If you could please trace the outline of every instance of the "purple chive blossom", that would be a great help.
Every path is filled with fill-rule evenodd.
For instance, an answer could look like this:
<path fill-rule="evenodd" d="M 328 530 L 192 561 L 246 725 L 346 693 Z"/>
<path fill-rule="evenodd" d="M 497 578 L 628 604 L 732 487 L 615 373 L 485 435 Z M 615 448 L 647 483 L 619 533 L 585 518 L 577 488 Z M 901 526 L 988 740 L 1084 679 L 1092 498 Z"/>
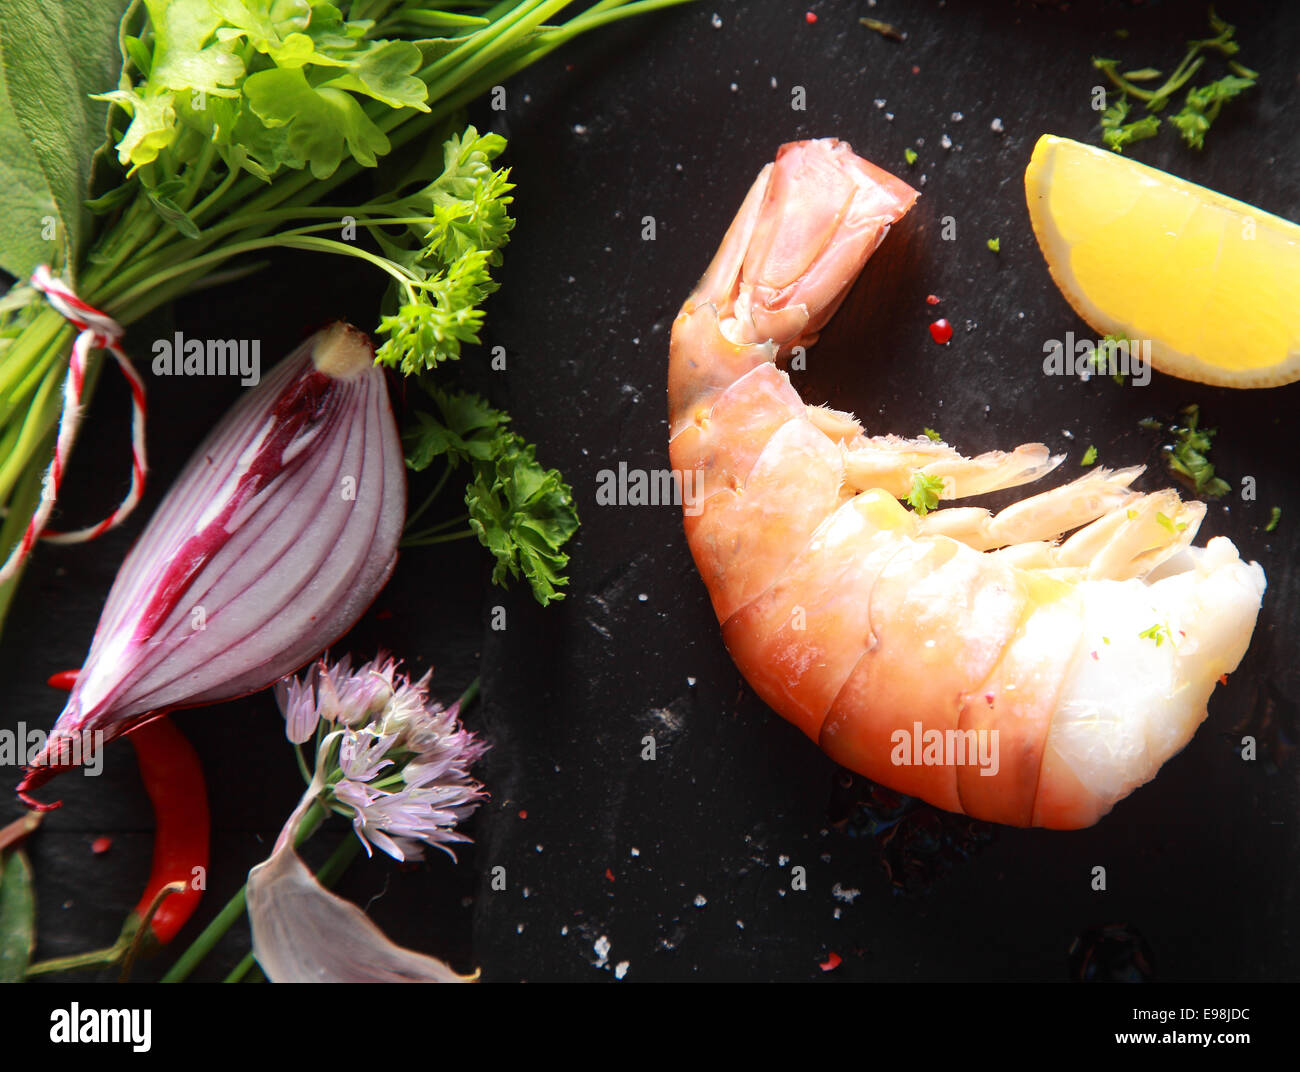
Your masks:
<path fill-rule="evenodd" d="M 385 753 L 397 742 L 395 737 L 376 734 L 369 727 L 343 735 L 339 752 L 339 766 L 346 779 L 358 782 L 370 782 L 383 768 L 392 766 L 393 760 L 384 758 Z"/>
<path fill-rule="evenodd" d="M 425 845 L 439 847 L 454 857 L 448 845 L 470 840 L 453 828 L 470 815 L 485 796 L 483 787 L 468 772 L 488 747 L 460 724 L 458 703 L 446 709 L 428 699 L 429 673 L 416 682 L 398 673 L 396 661 L 382 656 L 352 672 L 348 657 L 329 667 L 322 661 L 310 667 L 301 679 L 286 678 L 276 686 L 276 696 L 286 720 L 286 736 L 296 744 L 309 740 L 322 719 L 338 726 L 341 735 L 334 765 L 343 778 L 332 783 L 329 792 L 336 809 L 351 815 L 355 832 L 369 853 L 372 845 L 399 860 L 421 859 Z"/>

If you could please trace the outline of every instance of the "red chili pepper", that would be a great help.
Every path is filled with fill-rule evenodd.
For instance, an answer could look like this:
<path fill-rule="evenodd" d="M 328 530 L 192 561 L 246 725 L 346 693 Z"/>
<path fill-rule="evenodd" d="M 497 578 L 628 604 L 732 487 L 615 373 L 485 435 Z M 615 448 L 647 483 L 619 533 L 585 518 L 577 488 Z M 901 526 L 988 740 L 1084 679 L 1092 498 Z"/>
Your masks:
<path fill-rule="evenodd" d="M 150 930 L 159 944 L 169 943 L 194 912 L 202 896 L 209 859 L 209 815 L 206 789 L 199 758 L 190 743 L 167 717 L 159 717 L 130 732 L 129 739 L 135 747 L 141 775 L 154 809 L 156 828 L 152 871 L 144 892 L 132 915 L 142 920 L 160 891 L 171 882 L 183 882 L 186 888 L 163 899 L 152 919 Z"/>
<path fill-rule="evenodd" d="M 832 951 L 828 953 L 827 959 L 819 964 L 820 969 L 824 972 L 829 972 L 834 970 L 840 966 L 842 959 L 840 955 Z"/>
<path fill-rule="evenodd" d="M 47 686 L 64 691 L 70 691 L 74 688 L 76 680 L 80 672 L 79 668 L 58 672 L 50 676 L 47 681 Z"/>

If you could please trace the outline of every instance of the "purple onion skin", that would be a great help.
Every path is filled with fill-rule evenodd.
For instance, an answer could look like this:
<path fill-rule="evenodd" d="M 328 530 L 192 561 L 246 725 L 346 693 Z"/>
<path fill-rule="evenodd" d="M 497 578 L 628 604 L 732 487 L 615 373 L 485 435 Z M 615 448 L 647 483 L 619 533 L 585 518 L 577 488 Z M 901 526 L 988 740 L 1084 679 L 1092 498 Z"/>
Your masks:
<path fill-rule="evenodd" d="M 46 808 L 26 795 L 55 774 L 79 764 L 84 742 L 100 731 L 105 743 L 170 710 L 218 702 L 260 690 L 309 662 L 353 627 L 391 575 L 406 511 L 405 465 L 383 371 L 373 364 L 373 348 L 364 334 L 340 321 L 317 332 L 274 369 L 219 422 L 186 466 L 121 566 L 77 682 L 41 753 L 32 761 L 17 792 L 32 807 Z"/>

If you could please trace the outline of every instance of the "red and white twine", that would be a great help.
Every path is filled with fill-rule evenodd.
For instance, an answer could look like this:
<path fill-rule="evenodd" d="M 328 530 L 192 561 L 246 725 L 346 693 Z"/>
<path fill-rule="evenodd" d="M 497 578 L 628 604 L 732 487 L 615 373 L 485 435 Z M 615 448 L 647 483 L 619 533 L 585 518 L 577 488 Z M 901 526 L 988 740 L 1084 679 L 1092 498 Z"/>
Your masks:
<path fill-rule="evenodd" d="M 57 436 L 54 456 L 44 478 L 41 500 L 23 536 L 0 570 L 0 584 L 13 577 L 39 537 L 59 544 L 90 541 L 124 521 L 138 503 L 143 491 L 146 466 L 144 431 L 146 405 L 144 384 L 119 343 L 124 330 L 110 317 L 87 304 L 42 264 L 33 272 L 31 283 L 66 320 L 79 330 L 72 349 L 63 392 L 64 402 Z M 55 504 L 81 420 L 84 378 L 91 349 L 106 349 L 113 355 L 130 386 L 132 397 L 132 471 L 130 492 L 108 518 L 93 526 L 69 532 L 44 531 Z"/>

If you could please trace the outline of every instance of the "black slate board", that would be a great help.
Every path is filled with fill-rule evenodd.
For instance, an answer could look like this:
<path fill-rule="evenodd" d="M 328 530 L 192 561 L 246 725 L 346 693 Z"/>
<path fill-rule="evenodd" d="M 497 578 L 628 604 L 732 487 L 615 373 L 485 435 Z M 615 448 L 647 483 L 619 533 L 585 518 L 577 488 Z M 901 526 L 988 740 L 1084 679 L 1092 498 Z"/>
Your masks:
<path fill-rule="evenodd" d="M 481 350 L 467 354 L 460 374 L 514 414 L 519 428 L 573 484 L 582 516 L 567 600 L 543 612 L 522 589 L 489 588 L 484 553 L 467 543 L 403 556 L 395 579 L 346 644 L 362 658 L 383 644 L 434 676 L 444 700 L 481 672 L 484 699 L 467 720 L 495 745 L 480 771 L 493 796 L 468 827 L 476 846 L 411 870 L 358 863 L 340 887 L 397 939 L 497 981 L 605 981 L 626 961 L 626 980 L 1068 980 L 1071 942 L 1091 928 L 1115 923 L 1142 937 L 1156 980 L 1295 980 L 1297 974 L 1297 794 L 1294 527 L 1300 518 L 1288 434 L 1300 387 L 1241 393 L 1156 376 L 1146 389 L 1042 376 L 1043 340 L 1087 331 L 1051 283 L 1027 222 L 1021 176 L 1036 137 L 1044 131 L 1096 142 L 1091 54 L 1160 65 L 1176 63 L 1182 39 L 1204 35 L 1200 4 L 877 3 L 813 3 L 814 25 L 797 5 L 720 3 L 657 15 L 584 40 L 509 83 L 506 112 L 475 109 L 474 119 L 509 136 L 518 218 Z M 919 806 L 873 837 L 859 802 L 872 794 L 755 699 L 728 659 L 673 508 L 596 506 L 600 469 L 667 467 L 664 389 L 668 327 L 756 173 L 783 140 L 833 134 L 922 189 L 920 204 L 888 239 L 796 381 L 808 400 L 856 410 L 873 433 L 934 427 L 968 454 L 1033 439 L 1071 453 L 1067 473 L 1090 443 L 1106 464 L 1149 463 L 1141 488 L 1163 486 L 1157 439 L 1136 426 L 1195 400 L 1218 434 L 1212 460 L 1232 482 L 1255 476 L 1259 498 L 1211 504 L 1202 534 L 1225 534 L 1265 567 L 1270 584 L 1251 650 L 1188 749 L 1096 827 L 1074 834 L 987 827 Z M 49 726 L 62 703 L 44 678 L 80 662 L 120 558 L 192 448 L 238 393 L 237 386 L 151 378 L 150 491 L 137 519 L 89 549 L 44 548 L 29 571 L 0 645 L 6 699 L 0 723 Z M 148 875 L 151 819 L 129 747 L 117 745 L 98 780 L 67 776 L 52 785 L 65 802 L 31 844 L 39 892 L 41 958 L 109 944 Z M 1295 137 L 1300 20 L 1285 4 L 1221 4 L 1262 84 L 1225 111 L 1200 155 L 1165 134 L 1132 150 L 1137 158 L 1293 219 L 1300 213 L 1300 154 Z M 176 945 L 189 941 L 266 854 L 301 785 L 268 695 L 175 716 L 204 759 L 215 822 L 209 897 Z M 372 325 L 383 280 L 331 258 L 282 255 L 261 275 L 179 303 L 130 333 L 142 365 L 152 339 L 168 334 L 259 337 L 266 361 L 287 352 L 309 327 L 339 314 Z M 126 390 L 106 374 L 73 468 L 66 509 L 89 519 L 120 495 Z M 194 978 L 219 979 L 247 951 L 247 929 L 236 928 Z M 930 342 L 928 293 L 957 330 L 948 348 Z M 857 24 L 864 11 L 907 32 L 897 44 Z M 1243 733 L 1259 736 L 1260 760 L 1247 765 L 1234 752 Z M 507 348 L 507 371 L 488 370 L 493 345 Z M 139 966 L 136 978 L 157 978 L 167 958 Z M 807 891 L 791 890 L 792 866 L 807 868 Z M 1272 505 L 1284 509 L 1277 532 L 1262 533 Z M 1106 867 L 1108 891 L 1091 890 L 1093 867 Z M 496 605 L 508 612 L 503 633 L 487 627 Z M 641 759 L 644 735 L 656 736 L 657 760 Z M 956 220 L 956 241 L 940 239 L 942 217 Z M 805 88 L 806 111 L 790 108 L 793 86 Z M 113 848 L 94 856 L 91 840 L 106 833 Z M 496 866 L 506 868 L 506 891 L 490 888 Z M 818 968 L 831 951 L 844 959 L 833 973 Z M 643 217 L 655 217 L 655 241 L 642 240 Z"/>

